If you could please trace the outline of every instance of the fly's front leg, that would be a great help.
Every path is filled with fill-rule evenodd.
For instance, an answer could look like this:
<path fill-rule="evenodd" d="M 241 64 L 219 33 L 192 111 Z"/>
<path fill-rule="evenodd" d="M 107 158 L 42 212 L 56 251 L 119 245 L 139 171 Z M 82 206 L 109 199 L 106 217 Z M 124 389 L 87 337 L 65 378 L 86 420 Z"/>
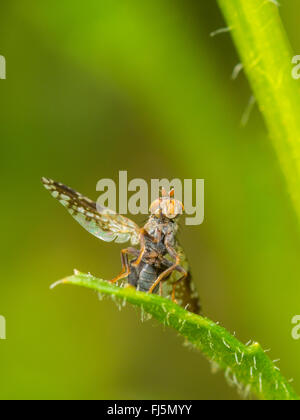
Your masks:
<path fill-rule="evenodd" d="M 121 250 L 121 257 L 122 269 L 121 273 L 110 281 L 111 283 L 115 283 L 120 280 L 129 276 L 130 272 L 130 270 L 128 256 L 129 255 L 137 256 L 139 252 L 138 251 L 137 249 L 133 248 L 129 248 Z"/>
<path fill-rule="evenodd" d="M 145 253 L 146 249 L 145 242 L 145 238 L 146 236 L 150 238 L 154 243 L 159 243 L 161 239 L 161 232 L 160 230 L 157 237 L 153 237 L 143 228 L 141 229 L 140 230 L 140 243 L 141 247 L 139 255 L 136 261 L 132 264 L 134 267 L 138 267 Z"/>
<path fill-rule="evenodd" d="M 143 257 L 146 250 L 145 243 L 145 236 L 146 232 L 144 228 L 143 227 L 140 231 L 140 244 L 141 246 L 139 254 L 137 260 L 132 264 L 134 267 L 138 267 Z"/>
<path fill-rule="evenodd" d="M 175 261 L 171 266 L 161 273 L 149 290 L 149 293 L 153 293 L 153 292 L 159 283 L 167 277 L 175 270 L 179 267 L 180 267 L 180 257 L 175 250 L 168 241 L 166 237 L 165 244 L 165 245 L 169 254 Z"/>

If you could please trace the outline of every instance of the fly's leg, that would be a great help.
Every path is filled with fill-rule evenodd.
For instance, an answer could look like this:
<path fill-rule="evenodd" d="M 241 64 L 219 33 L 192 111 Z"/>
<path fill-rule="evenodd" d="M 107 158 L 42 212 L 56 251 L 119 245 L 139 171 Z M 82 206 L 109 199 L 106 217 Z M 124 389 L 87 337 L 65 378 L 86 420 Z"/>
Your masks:
<path fill-rule="evenodd" d="M 155 243 L 159 243 L 161 239 L 161 232 L 160 230 L 157 238 L 153 237 L 143 228 L 141 229 L 140 230 L 140 241 L 141 247 L 139 255 L 136 261 L 132 264 L 134 267 L 138 267 L 146 251 L 145 240 L 146 235 L 148 237 Z"/>
<path fill-rule="evenodd" d="M 115 283 L 120 280 L 129 276 L 130 272 L 130 270 L 128 256 L 129 255 L 137 256 L 138 254 L 138 250 L 134 248 L 129 248 L 121 250 L 121 257 L 122 269 L 121 273 L 110 281 L 111 283 Z"/>
<path fill-rule="evenodd" d="M 176 270 L 179 263 L 179 260 L 178 262 L 176 261 L 177 262 L 170 267 L 161 273 L 154 283 L 153 284 L 149 290 L 149 293 L 153 293 L 154 290 L 157 286 L 162 281 L 167 277 L 175 270 Z"/>
<path fill-rule="evenodd" d="M 177 286 L 179 282 L 183 281 L 188 276 L 188 272 L 182 267 L 179 265 L 177 266 L 176 266 L 174 270 L 175 270 L 182 274 L 182 278 L 181 276 L 177 281 L 174 282 L 172 286 L 173 286 L 171 298 L 174 303 L 177 303 L 175 296 L 176 286 Z M 165 259 L 163 259 L 163 263 L 166 267 L 170 268 L 173 266 L 171 262 L 169 260 Z M 160 291 L 162 288 L 162 282 L 160 282 Z"/>
<path fill-rule="evenodd" d="M 161 273 L 149 290 L 149 293 L 153 293 L 153 292 L 159 283 L 167 277 L 175 270 L 178 270 L 178 267 L 180 267 L 180 257 L 176 252 L 174 248 L 169 244 L 167 240 L 166 239 L 165 244 L 169 254 L 175 261 L 171 266 Z"/>
<path fill-rule="evenodd" d="M 144 228 L 143 227 L 140 231 L 140 241 L 141 247 L 137 260 L 132 264 L 134 267 L 138 267 L 143 257 L 146 250 L 145 243 L 145 236 L 146 232 Z"/>
<path fill-rule="evenodd" d="M 159 295 L 162 296 L 162 288 L 163 284 L 164 283 L 160 282 L 159 289 Z"/>

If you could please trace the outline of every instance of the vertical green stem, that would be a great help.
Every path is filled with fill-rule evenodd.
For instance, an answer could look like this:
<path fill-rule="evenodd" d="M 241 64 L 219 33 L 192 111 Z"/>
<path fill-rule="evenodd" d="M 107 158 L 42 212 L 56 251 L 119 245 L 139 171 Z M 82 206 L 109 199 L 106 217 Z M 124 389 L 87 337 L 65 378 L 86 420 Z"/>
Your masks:
<path fill-rule="evenodd" d="M 274 146 L 286 178 L 287 185 L 293 200 L 297 213 L 300 219 L 300 88 L 300 81 L 294 80 L 292 76 L 292 60 L 293 54 L 279 14 L 278 6 L 275 1 L 269 0 L 218 0 L 219 5 L 231 30 L 232 35 L 260 108 L 269 130 L 271 140 Z"/>

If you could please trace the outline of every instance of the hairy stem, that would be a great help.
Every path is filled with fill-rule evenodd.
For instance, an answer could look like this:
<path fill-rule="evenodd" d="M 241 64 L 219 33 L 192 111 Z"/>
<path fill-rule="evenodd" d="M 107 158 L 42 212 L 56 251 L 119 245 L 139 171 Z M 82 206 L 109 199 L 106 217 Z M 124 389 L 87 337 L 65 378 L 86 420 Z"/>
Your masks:
<path fill-rule="evenodd" d="M 169 300 L 156 295 L 136 291 L 134 288 L 124 288 L 113 285 L 107 281 L 101 280 L 89 275 L 76 272 L 73 276 L 67 278 L 55 284 L 72 284 L 92 289 L 104 295 L 110 295 L 118 304 L 120 308 L 128 302 L 141 308 L 143 318 L 151 316 L 163 324 L 176 330 L 195 347 L 200 350 L 218 367 L 224 370 L 230 383 L 237 386 L 240 392 L 246 396 L 251 392 L 260 399 L 277 400 L 295 400 L 299 398 L 292 388 L 290 384 L 281 374 L 279 370 L 267 356 L 259 344 L 255 343 L 248 346 L 241 343 L 225 329 L 209 319 L 190 313 Z"/>

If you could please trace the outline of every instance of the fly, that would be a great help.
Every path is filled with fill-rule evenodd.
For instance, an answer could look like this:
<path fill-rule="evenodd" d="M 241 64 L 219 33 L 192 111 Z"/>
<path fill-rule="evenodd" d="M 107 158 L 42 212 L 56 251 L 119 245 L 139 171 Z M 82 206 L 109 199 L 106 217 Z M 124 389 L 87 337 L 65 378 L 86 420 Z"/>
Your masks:
<path fill-rule="evenodd" d="M 121 250 L 122 272 L 110 281 L 116 283 L 123 279 L 127 279 L 128 284 L 140 291 L 151 293 L 158 293 L 162 296 L 169 297 L 176 303 L 190 311 L 196 313 L 200 312 L 199 296 L 192 281 L 188 263 L 184 252 L 177 240 L 178 220 L 183 211 L 184 207 L 182 203 L 174 198 L 174 189 L 167 193 L 163 188 L 162 196 L 153 202 L 150 207 L 150 216 L 146 224 L 141 228 L 134 222 L 128 218 L 103 208 L 99 208 L 96 203 L 64 185 L 47 178 L 41 178 L 44 186 L 68 211 L 86 230 L 98 238 L 107 242 L 124 243 L 130 241 L 132 246 Z"/>

